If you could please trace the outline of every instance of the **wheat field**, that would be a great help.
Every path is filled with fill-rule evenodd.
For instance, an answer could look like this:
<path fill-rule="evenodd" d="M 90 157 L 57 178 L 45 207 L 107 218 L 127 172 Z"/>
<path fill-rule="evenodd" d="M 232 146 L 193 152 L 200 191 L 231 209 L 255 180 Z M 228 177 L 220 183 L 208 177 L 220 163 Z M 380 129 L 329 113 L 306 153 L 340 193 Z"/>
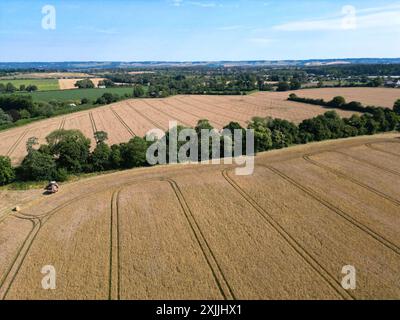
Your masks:
<path fill-rule="evenodd" d="M 180 95 L 163 99 L 132 99 L 93 109 L 48 119 L 20 127 L 7 130 L 0 132 L 0 155 L 9 156 L 15 165 L 20 163 L 26 154 L 26 142 L 31 137 L 39 138 L 39 143 L 44 143 L 47 135 L 57 129 L 77 129 L 81 131 L 95 144 L 93 133 L 101 130 L 107 132 L 109 137 L 108 143 L 112 144 L 124 142 L 135 136 L 143 137 L 149 130 L 157 128 L 167 131 L 170 121 L 176 121 L 179 125 L 194 127 L 200 119 L 208 119 L 214 127 L 220 129 L 232 121 L 239 122 L 244 128 L 254 116 L 286 119 L 298 123 L 305 119 L 313 117 L 328 111 L 329 109 L 319 106 L 287 101 L 288 92 L 284 97 L 279 93 L 258 93 L 247 96 L 204 96 Z M 355 112 L 336 110 L 341 116 L 348 117 Z"/>
<path fill-rule="evenodd" d="M 137 169 L 101 176 L 63 185 L 59 194 L 48 197 L 39 194 L 22 204 L 20 212 L 5 211 L 0 221 L 0 299 L 303 299 L 400 299 L 400 191 L 400 172 L 396 165 L 400 156 L 399 134 L 385 134 L 371 137 L 362 137 L 317 143 L 264 153 L 257 156 L 254 174 L 247 176 L 235 176 L 234 165 L 176 165 Z M 52 264 L 57 272 L 57 289 L 44 291 L 41 286 L 41 267 Z M 344 265 L 353 265 L 357 271 L 357 285 L 355 290 L 345 290 L 341 285 Z M 17 199 L 3 195 L 4 208 L 10 207 Z"/>

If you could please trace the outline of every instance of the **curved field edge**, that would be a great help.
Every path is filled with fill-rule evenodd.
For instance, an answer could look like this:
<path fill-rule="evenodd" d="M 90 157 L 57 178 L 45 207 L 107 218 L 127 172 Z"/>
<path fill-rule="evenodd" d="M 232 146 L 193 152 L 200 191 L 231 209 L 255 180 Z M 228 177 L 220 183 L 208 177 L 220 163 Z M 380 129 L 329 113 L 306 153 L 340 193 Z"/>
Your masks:
<path fill-rule="evenodd" d="M 52 201 L 46 201 L 50 198 L 44 199 L 23 207 L 23 211 L 35 216 L 29 216 L 29 219 L 37 220 L 38 218 L 46 220 L 47 213 L 60 207 L 66 208 L 65 196 L 70 199 L 66 202 L 70 203 L 83 198 L 94 192 L 107 192 L 116 188 L 119 188 L 126 183 L 136 183 L 148 179 L 168 179 L 172 181 L 186 172 L 190 172 L 194 170 L 201 172 L 212 172 L 214 167 L 217 170 L 232 169 L 232 166 L 224 166 L 182 165 L 175 166 L 171 166 L 141 169 L 134 170 L 127 172 L 121 172 L 107 176 L 93 178 L 73 184 L 65 185 L 65 190 L 51 198 Z M 306 154 L 321 152 L 325 150 L 331 151 L 337 149 L 349 148 L 353 146 L 357 146 L 371 144 L 377 145 L 391 143 L 399 143 L 398 139 L 389 139 L 389 137 L 399 137 L 395 134 L 389 135 L 386 134 L 374 137 L 362 137 L 346 140 L 326 142 L 303 146 L 294 147 L 293 150 L 288 149 L 269 153 L 262 154 L 256 158 L 256 163 L 262 164 L 275 162 L 282 163 L 282 161 L 289 159 L 300 158 Z M 86 190 L 83 194 L 76 196 L 77 187 L 80 190 Z M 102 179 L 101 187 L 99 187 L 98 179 Z M 364 231 L 365 235 L 372 234 Z M 55 204 L 58 207 L 54 208 Z"/>

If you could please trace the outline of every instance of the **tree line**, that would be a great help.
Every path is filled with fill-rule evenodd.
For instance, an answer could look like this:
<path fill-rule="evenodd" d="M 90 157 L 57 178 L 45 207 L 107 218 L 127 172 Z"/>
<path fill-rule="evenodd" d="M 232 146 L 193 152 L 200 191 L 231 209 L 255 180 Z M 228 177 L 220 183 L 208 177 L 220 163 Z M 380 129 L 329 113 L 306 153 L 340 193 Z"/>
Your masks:
<path fill-rule="evenodd" d="M 17 91 L 24 92 L 33 92 L 38 90 L 38 88 L 37 86 L 32 84 L 27 84 L 29 85 L 22 84 L 17 88 L 13 83 L 9 82 L 5 84 L 4 83 L 0 83 L 0 93 L 13 93 Z"/>
<path fill-rule="evenodd" d="M 72 174 L 76 174 L 126 169 L 137 167 L 149 166 L 146 159 L 147 148 L 154 142 L 149 142 L 143 137 L 134 137 L 130 141 L 110 146 L 106 143 L 109 135 L 105 132 L 101 131 L 94 134 L 96 145 L 92 152 L 90 140 L 77 130 L 57 130 L 46 136 L 46 143 L 39 146 L 37 139 L 33 137 L 28 140 L 26 147 L 28 152 L 21 165 L 15 168 L 11 166 L 11 162 L 8 157 L 0 156 L 0 184 L 3 185 L 14 181 L 51 180 L 65 181 Z M 287 120 L 255 117 L 249 122 L 247 128 L 254 130 L 255 153 L 288 147 L 292 145 L 303 144 L 314 141 L 352 137 L 360 135 L 369 135 L 396 130 L 400 131 L 400 99 L 395 104 L 394 109 L 375 107 L 369 107 L 369 111 L 359 115 L 353 115 L 349 118 L 342 118 L 333 110 L 313 118 L 304 120 L 298 125 Z M 199 136 L 202 129 L 212 130 L 213 128 L 208 120 L 200 120 L 194 129 Z M 232 122 L 223 128 L 232 132 L 236 129 L 243 129 L 239 123 Z M 215 131 L 219 138 L 221 150 L 225 150 L 226 142 L 222 133 Z M 168 149 L 170 132 L 168 130 L 164 137 Z M 179 131 L 185 129 L 181 125 L 173 129 Z M 243 151 L 244 153 L 246 141 L 242 140 Z M 210 159 L 215 155 L 210 149 Z"/>

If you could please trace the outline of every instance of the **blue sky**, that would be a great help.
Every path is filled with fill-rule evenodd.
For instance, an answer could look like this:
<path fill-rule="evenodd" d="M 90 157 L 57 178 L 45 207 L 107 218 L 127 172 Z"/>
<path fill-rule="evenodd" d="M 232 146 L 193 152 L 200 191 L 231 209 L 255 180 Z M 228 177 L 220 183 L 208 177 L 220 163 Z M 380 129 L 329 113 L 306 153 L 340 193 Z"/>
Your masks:
<path fill-rule="evenodd" d="M 310 59 L 357 57 L 400 57 L 400 1 L 340 0 L 331 1 L 325 0 L 258 0 L 146 0 L 107 0 L 23 1 L 0 1 L 0 61 L 81 61 L 85 60 L 100 61 L 139 61 L 160 60 L 164 61 Z M 42 29 L 42 7 L 49 4 L 56 9 L 56 30 Z"/>

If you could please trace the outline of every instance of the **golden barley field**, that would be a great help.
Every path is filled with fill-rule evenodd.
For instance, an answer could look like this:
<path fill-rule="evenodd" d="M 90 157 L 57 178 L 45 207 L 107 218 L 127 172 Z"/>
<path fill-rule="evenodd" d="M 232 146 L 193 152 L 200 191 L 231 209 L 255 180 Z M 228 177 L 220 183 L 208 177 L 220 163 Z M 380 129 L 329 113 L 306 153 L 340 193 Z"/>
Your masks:
<path fill-rule="evenodd" d="M 378 106 L 382 107 L 393 108 L 394 102 L 400 98 L 400 89 L 384 88 L 370 88 L 361 87 L 357 88 L 326 88 L 308 89 L 296 90 L 289 93 L 294 93 L 300 97 L 304 97 L 318 99 L 323 99 L 326 101 L 332 100 L 336 96 L 343 96 L 347 102 L 356 101 L 360 102 L 364 105 L 369 106 Z M 286 99 L 287 96 L 287 92 L 277 93 Z"/>
<path fill-rule="evenodd" d="M 288 93 L 284 95 L 274 92 L 269 93 L 265 92 L 246 96 L 206 96 L 180 95 L 163 99 L 132 99 L 93 109 L 44 120 L 20 127 L 0 132 L 0 155 L 6 155 L 10 157 L 13 164 L 19 164 L 26 154 L 26 142 L 31 137 L 39 138 L 39 143 L 44 143 L 47 135 L 57 129 L 77 129 L 81 131 L 92 140 L 92 146 L 96 145 L 92 134 L 97 131 L 107 131 L 109 138 L 108 143 L 112 144 L 124 142 L 135 136 L 143 137 L 149 130 L 157 128 L 167 131 L 170 121 L 176 121 L 179 125 L 194 127 L 199 119 L 208 119 L 214 127 L 220 129 L 232 121 L 239 122 L 244 128 L 254 116 L 279 118 L 289 120 L 298 123 L 305 119 L 313 117 L 330 110 L 319 106 L 287 101 Z M 342 116 L 349 117 L 355 112 L 336 110 Z"/>
<path fill-rule="evenodd" d="M 389 133 L 380 135 L 317 143 L 264 153 L 257 155 L 254 174 L 246 176 L 235 175 L 235 165 L 222 164 L 218 165 L 196 164 L 163 166 L 131 170 L 100 176 L 62 185 L 59 193 L 49 196 L 20 193 L 26 199 L 19 212 L 4 209 L 0 219 L 0 299 L 281 299 L 400 299 L 400 171 L 397 166 L 400 155 L 400 134 Z M 43 290 L 41 267 L 52 264 L 56 271 L 56 290 Z M 356 270 L 356 289 L 346 290 L 340 285 L 343 278 L 342 267 L 351 264 Z M 3 191 L 2 207 L 7 208 L 19 203 L 14 196 L 6 197 L 7 191 Z M 139 110 L 140 106 L 136 100 L 133 105 Z"/>

